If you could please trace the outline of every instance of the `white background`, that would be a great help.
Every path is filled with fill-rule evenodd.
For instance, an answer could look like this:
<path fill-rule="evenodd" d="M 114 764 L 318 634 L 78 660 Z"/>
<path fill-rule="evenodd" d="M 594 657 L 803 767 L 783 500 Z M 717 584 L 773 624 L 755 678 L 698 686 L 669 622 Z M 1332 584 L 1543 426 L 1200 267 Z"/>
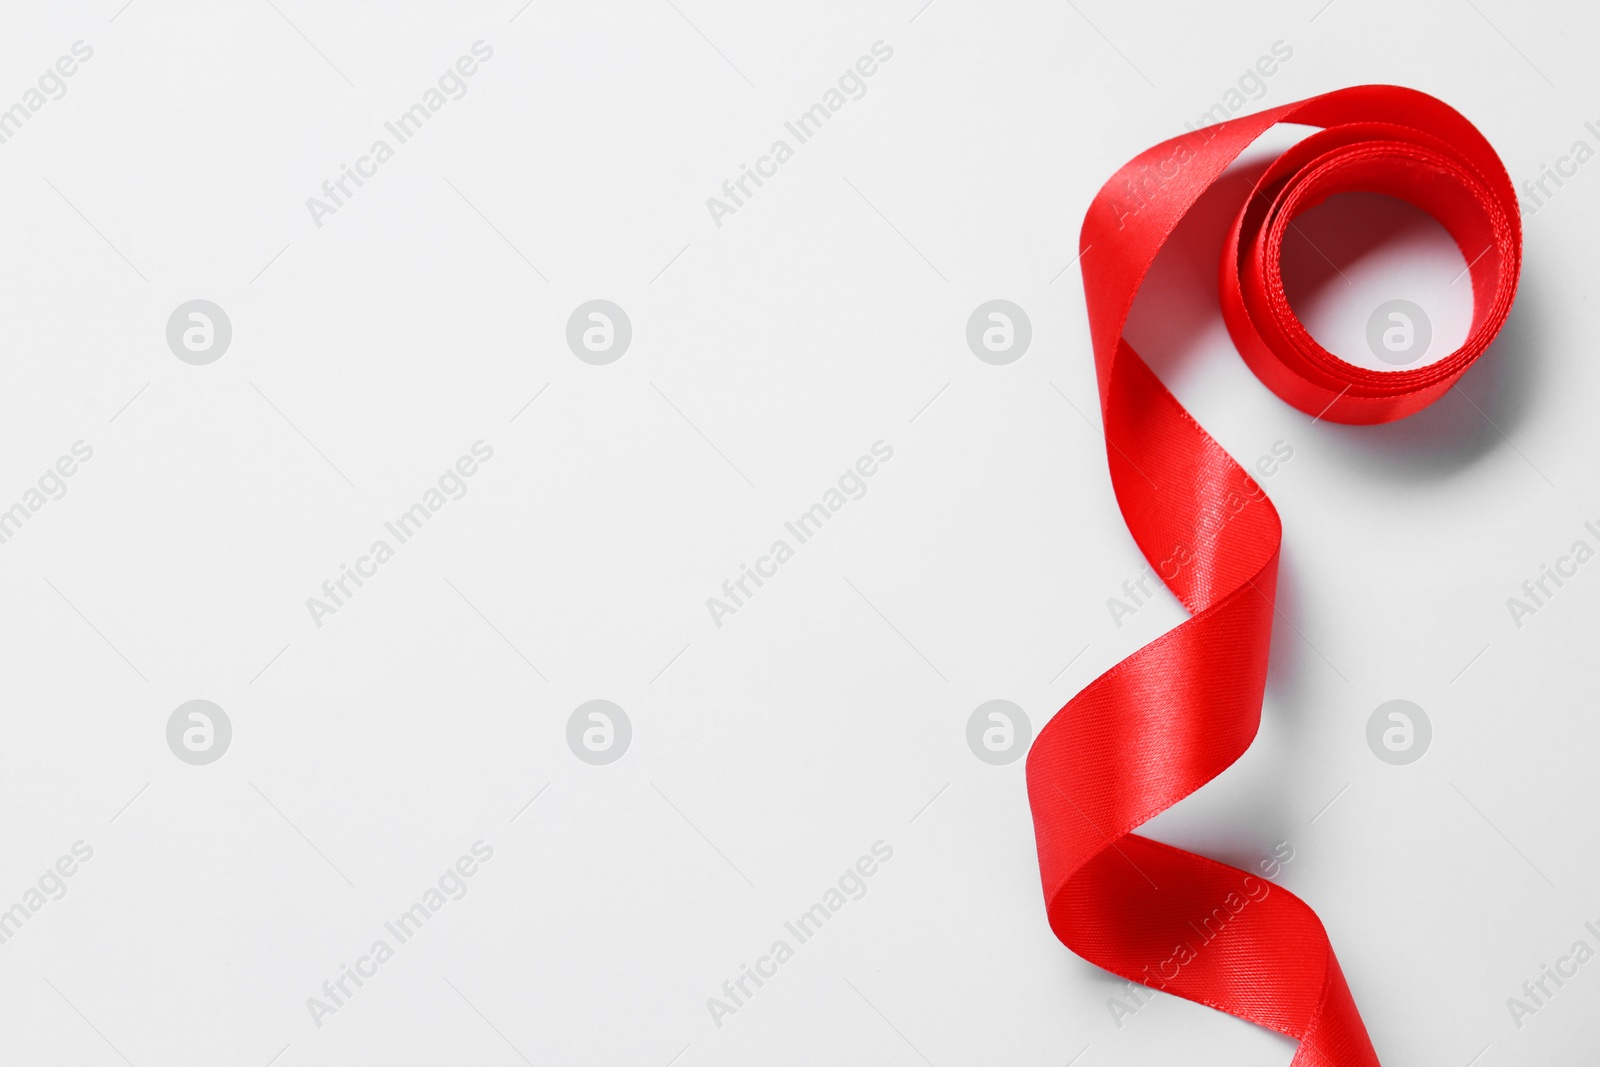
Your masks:
<path fill-rule="evenodd" d="M 597 2 L 407 4 L 110 2 L 7 7 L 0 17 L 0 108 L 12 105 L 79 39 L 94 55 L 0 150 L 0 507 L 10 507 L 79 439 L 95 454 L 0 550 L 5 745 L 0 750 L 0 909 L 12 905 L 79 839 L 94 856 L 0 948 L 0 1062 L 23 1064 L 1050 1064 L 1286 1064 L 1291 1042 L 1165 995 L 1118 1025 L 1106 1003 L 1120 984 L 1062 948 L 1045 924 L 1021 761 L 991 767 L 967 749 L 966 719 L 983 700 L 1015 700 L 1038 727 L 1088 680 L 1183 618 L 1169 596 L 1115 626 L 1105 602 L 1143 566 L 1108 489 L 1078 272 L 1071 262 L 1087 201 L 1118 165 L 1213 107 L 1278 40 L 1293 49 L 1250 110 L 1361 82 L 1396 81 L 1439 95 L 1481 126 L 1520 185 L 1596 132 L 1593 7 L 1492 1 L 1181 4 Z M 1285 441 L 1295 456 L 1264 484 L 1285 518 L 1279 624 L 1261 738 L 1235 768 L 1150 826 L 1155 836 L 1249 867 L 1287 840 L 1296 854 L 1278 880 L 1320 911 L 1385 1064 L 1575 1064 L 1600 1050 L 1600 961 L 1517 1028 L 1505 1002 L 1600 920 L 1593 665 L 1600 564 L 1591 564 L 1518 629 L 1505 602 L 1600 519 L 1593 283 L 1600 165 L 1586 165 L 1527 221 L 1524 283 L 1506 334 L 1450 397 L 1406 423 L 1368 429 L 1316 423 L 1272 397 L 1236 358 L 1217 317 L 1214 276 L 1222 213 L 1187 225 L 1159 266 L 1128 333 L 1206 427 L 1246 464 Z M 1303 299 L 1308 321 L 1337 349 L 1392 295 L 1430 307 L 1440 336 L 1459 339 L 1468 313 L 1459 253 L 1414 218 L 1346 214 L 1303 223 L 1340 275 Z M 712 626 L 710 597 L 881 439 L 894 459 L 736 615 Z M 305 604 L 479 439 L 495 457 L 339 612 L 315 625 Z M 308 1000 L 480 838 L 494 858 L 336 1014 L 314 1024 Z M 720 1028 L 706 1004 L 879 839 L 895 851 L 854 900 Z M 715 225 L 706 202 L 881 39 L 894 56 L 743 208 Z M 494 57 L 320 229 L 305 204 L 480 39 Z M 1435 737 L 1421 762 L 1386 766 L 1364 740 L 1372 709 L 1400 697 L 1426 709 Z M 221 761 L 190 767 L 166 747 L 168 715 L 196 697 L 225 708 L 235 735 Z M 594 297 L 626 309 L 634 340 L 611 366 L 581 363 L 563 339 L 569 313 Z M 966 347 L 966 317 L 993 297 L 1024 307 L 1034 340 L 1019 362 L 989 366 Z M 625 708 L 634 740 L 617 763 L 587 766 L 565 744 L 567 716 L 595 697 Z M 172 309 L 200 297 L 226 309 L 233 344 L 208 367 L 180 362 L 164 338 Z M 1364 248 L 1392 224 L 1391 255 Z"/>

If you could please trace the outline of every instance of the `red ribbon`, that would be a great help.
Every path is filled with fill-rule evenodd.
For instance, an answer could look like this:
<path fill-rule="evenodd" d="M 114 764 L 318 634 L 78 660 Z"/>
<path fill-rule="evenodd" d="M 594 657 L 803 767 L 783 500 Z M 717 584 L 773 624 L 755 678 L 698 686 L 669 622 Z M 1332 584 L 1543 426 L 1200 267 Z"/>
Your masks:
<path fill-rule="evenodd" d="M 1499 332 L 1511 305 L 1520 269 L 1521 228 L 1514 188 L 1497 154 L 1474 126 L 1449 106 L 1413 89 L 1380 85 L 1349 88 L 1188 133 L 1149 149 L 1120 169 L 1089 205 L 1079 243 L 1111 480 L 1127 526 L 1151 565 L 1183 549 L 1184 566 L 1160 576 L 1193 617 L 1111 668 L 1068 702 L 1040 733 L 1027 759 L 1027 779 L 1049 922 L 1062 942 L 1083 958 L 1118 975 L 1240 1017 L 1300 1040 L 1295 1067 L 1377 1067 L 1376 1054 L 1321 922 L 1306 903 L 1259 877 L 1131 832 L 1224 771 L 1245 751 L 1258 730 L 1268 662 L 1281 528 L 1276 510 L 1256 483 L 1187 413 L 1122 336 L 1135 294 L 1160 249 L 1189 208 L 1251 142 L 1279 121 L 1322 127 L 1284 153 L 1259 179 L 1231 228 L 1221 259 L 1221 304 L 1233 341 L 1255 374 L 1282 399 L 1312 416 L 1344 423 L 1384 423 L 1417 412 L 1450 388 Z M 1314 341 L 1289 308 L 1278 265 L 1285 231 L 1295 217 L 1338 193 L 1387 193 L 1431 214 L 1451 234 L 1470 266 L 1475 308 L 1468 340 L 1444 360 L 1409 370 L 1376 373 L 1345 363 Z"/>

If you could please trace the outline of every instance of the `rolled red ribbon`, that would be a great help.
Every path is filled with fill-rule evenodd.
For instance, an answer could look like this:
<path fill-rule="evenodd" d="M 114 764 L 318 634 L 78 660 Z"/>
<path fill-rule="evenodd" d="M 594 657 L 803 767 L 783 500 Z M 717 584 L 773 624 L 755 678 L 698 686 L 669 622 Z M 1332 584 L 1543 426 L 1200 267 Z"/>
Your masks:
<path fill-rule="evenodd" d="M 1417 412 L 1448 390 L 1494 339 L 1509 313 L 1521 265 L 1520 217 L 1513 185 L 1493 148 L 1468 120 L 1434 97 L 1402 87 L 1351 87 L 1188 133 L 1149 149 L 1120 169 L 1091 202 L 1080 237 L 1080 253 L 1111 479 L 1123 516 L 1140 549 L 1193 617 L 1111 668 L 1069 701 L 1037 736 L 1026 765 L 1048 920 L 1063 944 L 1103 969 L 1298 1038 L 1295 1067 L 1374 1067 L 1379 1062 L 1322 924 L 1308 904 L 1257 876 L 1136 834 L 1133 830 L 1221 773 L 1243 753 L 1257 732 L 1268 665 L 1281 526 L 1276 510 L 1256 483 L 1186 412 L 1122 336 L 1135 295 L 1157 254 L 1190 207 L 1252 141 L 1279 121 L 1322 127 L 1281 155 L 1257 181 L 1224 242 L 1220 275 L 1222 310 L 1234 342 L 1252 371 L 1283 400 L 1314 417 L 1346 423 L 1383 423 Z M 1333 355 L 1312 339 L 1289 307 L 1280 272 L 1282 237 L 1295 217 L 1340 192 L 1378 192 L 1410 202 L 1442 223 L 1469 264 L 1475 306 L 1468 338 L 1451 356 L 1418 368 L 1391 372 L 1366 371 Z M 1169 574 L 1156 563 L 1181 553 L 1186 565 Z"/>

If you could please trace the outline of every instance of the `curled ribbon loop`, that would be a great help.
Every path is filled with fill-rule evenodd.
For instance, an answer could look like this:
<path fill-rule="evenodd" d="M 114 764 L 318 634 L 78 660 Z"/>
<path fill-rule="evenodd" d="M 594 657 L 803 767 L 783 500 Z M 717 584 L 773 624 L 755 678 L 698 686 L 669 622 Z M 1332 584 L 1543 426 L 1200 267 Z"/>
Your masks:
<path fill-rule="evenodd" d="M 1049 923 L 1065 946 L 1107 971 L 1243 1018 L 1301 1041 L 1294 1067 L 1376 1067 L 1378 1060 L 1321 921 L 1306 903 L 1255 875 L 1131 832 L 1228 768 L 1258 732 L 1266 676 L 1282 529 L 1276 510 L 1256 483 L 1188 414 L 1121 335 L 1138 288 L 1163 244 L 1195 201 L 1259 135 L 1280 121 L 1322 128 L 1283 153 L 1262 175 L 1236 218 L 1223 249 L 1220 277 L 1222 311 L 1235 344 L 1254 373 L 1284 401 L 1317 418 L 1360 425 L 1391 421 L 1419 411 L 1448 390 L 1493 340 L 1509 313 L 1520 270 L 1521 228 L 1514 188 L 1493 148 L 1466 118 L 1427 94 L 1389 85 L 1345 89 L 1194 131 L 1148 149 L 1117 172 L 1090 204 L 1079 240 L 1111 480 L 1125 521 L 1139 547 L 1192 618 L 1109 669 L 1070 700 L 1040 733 L 1027 759 L 1027 780 Z M 1450 356 L 1414 369 L 1376 373 L 1342 361 L 1313 340 L 1289 307 L 1280 272 L 1282 238 L 1295 217 L 1338 193 L 1377 192 L 1410 202 L 1442 223 L 1469 264 L 1475 306 L 1468 339 Z"/>

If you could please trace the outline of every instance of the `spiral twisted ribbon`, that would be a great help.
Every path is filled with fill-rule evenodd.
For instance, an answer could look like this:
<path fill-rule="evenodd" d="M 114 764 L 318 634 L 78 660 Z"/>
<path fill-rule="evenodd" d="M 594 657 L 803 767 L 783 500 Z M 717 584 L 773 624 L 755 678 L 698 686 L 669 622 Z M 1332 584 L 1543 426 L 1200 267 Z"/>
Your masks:
<path fill-rule="evenodd" d="M 1507 318 L 1520 274 L 1521 228 L 1514 188 L 1494 149 L 1468 120 L 1436 98 L 1402 87 L 1375 85 L 1344 89 L 1188 133 L 1149 149 L 1120 169 L 1090 204 L 1080 236 L 1080 253 L 1111 481 L 1129 531 L 1192 618 L 1106 671 L 1068 702 L 1040 733 L 1027 759 L 1027 780 L 1049 923 L 1061 941 L 1084 959 L 1123 977 L 1215 1008 L 1299 1040 L 1294 1067 L 1377 1067 L 1376 1053 L 1320 919 L 1302 900 L 1245 872 L 1132 832 L 1228 768 L 1257 733 L 1267 672 L 1281 532 L 1277 511 L 1254 481 L 1188 414 L 1122 336 L 1136 292 L 1160 249 L 1189 208 L 1251 142 L 1277 122 L 1321 127 L 1279 157 L 1262 175 L 1231 226 L 1221 257 L 1221 305 L 1233 342 L 1258 378 L 1282 399 L 1309 415 L 1342 423 L 1373 424 L 1412 415 L 1444 393 L 1488 346 Z M 1469 267 L 1475 305 L 1468 339 L 1449 357 L 1409 370 L 1376 373 L 1345 363 L 1315 342 L 1289 308 L 1280 272 L 1281 245 L 1293 218 L 1337 194 L 1360 191 L 1396 196 L 1433 216 L 1452 235 Z M 1185 565 L 1162 569 L 1177 551 Z"/>

